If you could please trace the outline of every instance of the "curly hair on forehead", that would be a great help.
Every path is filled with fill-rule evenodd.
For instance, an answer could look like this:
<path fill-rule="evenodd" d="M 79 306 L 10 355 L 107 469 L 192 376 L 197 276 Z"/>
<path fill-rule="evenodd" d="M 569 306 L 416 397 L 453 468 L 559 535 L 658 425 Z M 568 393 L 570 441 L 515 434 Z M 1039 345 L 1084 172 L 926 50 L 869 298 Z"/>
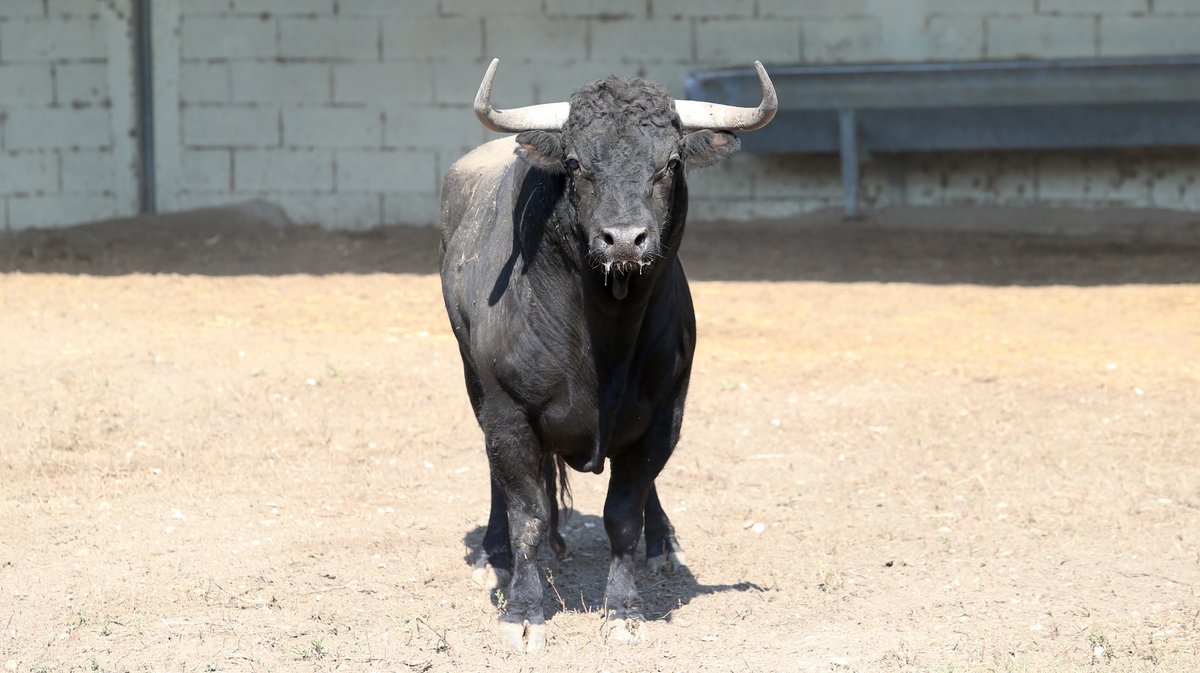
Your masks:
<path fill-rule="evenodd" d="M 647 125 L 681 128 L 679 117 L 674 104 L 674 99 L 667 89 L 660 84 L 637 77 L 627 80 L 612 75 L 579 87 L 571 94 L 568 127 L 585 126 L 597 120 L 606 119 L 626 125 Z"/>

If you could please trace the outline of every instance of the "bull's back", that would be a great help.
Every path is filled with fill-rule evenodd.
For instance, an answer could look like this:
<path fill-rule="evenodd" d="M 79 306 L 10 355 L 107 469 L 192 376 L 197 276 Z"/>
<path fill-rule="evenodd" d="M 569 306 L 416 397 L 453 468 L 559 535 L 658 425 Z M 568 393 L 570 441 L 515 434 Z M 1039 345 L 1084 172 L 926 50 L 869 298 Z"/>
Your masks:
<path fill-rule="evenodd" d="M 510 205 L 500 203 L 508 194 L 499 188 L 507 181 L 511 186 L 510 176 L 516 161 L 514 136 L 507 136 L 479 146 L 453 163 L 447 171 L 443 180 L 441 221 L 443 250 L 447 250 L 461 228 L 481 230 L 494 222 L 498 213 L 511 212 Z M 480 232 L 467 231 L 463 234 L 472 235 Z"/>
<path fill-rule="evenodd" d="M 474 359 L 472 328 L 482 322 L 490 322 L 488 294 L 502 270 L 505 257 L 512 246 L 512 186 L 518 159 L 514 154 L 515 145 L 514 136 L 507 136 L 482 145 L 459 159 L 448 169 L 443 182 L 442 205 L 441 281 L 444 300 L 452 327 L 466 358 Z"/>

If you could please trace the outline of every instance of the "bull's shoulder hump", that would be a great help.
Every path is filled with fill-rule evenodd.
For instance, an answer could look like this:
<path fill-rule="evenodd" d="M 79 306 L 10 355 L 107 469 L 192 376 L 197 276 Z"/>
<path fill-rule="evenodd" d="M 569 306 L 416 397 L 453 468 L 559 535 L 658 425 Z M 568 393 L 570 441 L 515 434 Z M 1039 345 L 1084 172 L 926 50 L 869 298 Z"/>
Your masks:
<path fill-rule="evenodd" d="M 476 180 L 501 177 L 518 159 L 515 154 L 516 145 L 514 136 L 506 136 L 481 145 L 454 162 L 447 171 L 447 180 Z"/>

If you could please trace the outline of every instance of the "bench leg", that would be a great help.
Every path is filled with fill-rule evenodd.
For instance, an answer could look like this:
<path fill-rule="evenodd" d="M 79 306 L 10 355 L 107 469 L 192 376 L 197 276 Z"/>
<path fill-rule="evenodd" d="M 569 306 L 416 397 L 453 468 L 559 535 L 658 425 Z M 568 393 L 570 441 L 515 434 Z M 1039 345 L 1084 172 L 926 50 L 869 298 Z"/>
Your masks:
<path fill-rule="evenodd" d="M 843 187 L 845 208 L 845 216 L 851 218 L 859 216 L 858 194 L 859 190 L 859 158 L 855 114 L 855 110 L 840 110 L 839 116 L 840 153 L 841 173 Z"/>

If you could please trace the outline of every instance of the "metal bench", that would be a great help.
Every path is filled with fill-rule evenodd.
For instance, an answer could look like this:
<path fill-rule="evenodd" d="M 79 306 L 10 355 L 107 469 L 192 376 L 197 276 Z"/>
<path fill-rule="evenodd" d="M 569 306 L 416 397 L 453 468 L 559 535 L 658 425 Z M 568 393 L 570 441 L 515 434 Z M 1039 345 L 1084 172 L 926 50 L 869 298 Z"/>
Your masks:
<path fill-rule="evenodd" d="M 743 138 L 743 152 L 772 154 L 840 153 L 846 216 L 858 215 L 859 163 L 871 153 L 891 152 L 1183 146 L 1200 146 L 1200 56 L 1179 57 L 874 64 L 767 67 L 780 99 L 780 112 L 767 128 Z M 760 87 L 753 68 L 695 71 L 684 78 L 687 98 L 753 107 L 760 98 Z"/>

